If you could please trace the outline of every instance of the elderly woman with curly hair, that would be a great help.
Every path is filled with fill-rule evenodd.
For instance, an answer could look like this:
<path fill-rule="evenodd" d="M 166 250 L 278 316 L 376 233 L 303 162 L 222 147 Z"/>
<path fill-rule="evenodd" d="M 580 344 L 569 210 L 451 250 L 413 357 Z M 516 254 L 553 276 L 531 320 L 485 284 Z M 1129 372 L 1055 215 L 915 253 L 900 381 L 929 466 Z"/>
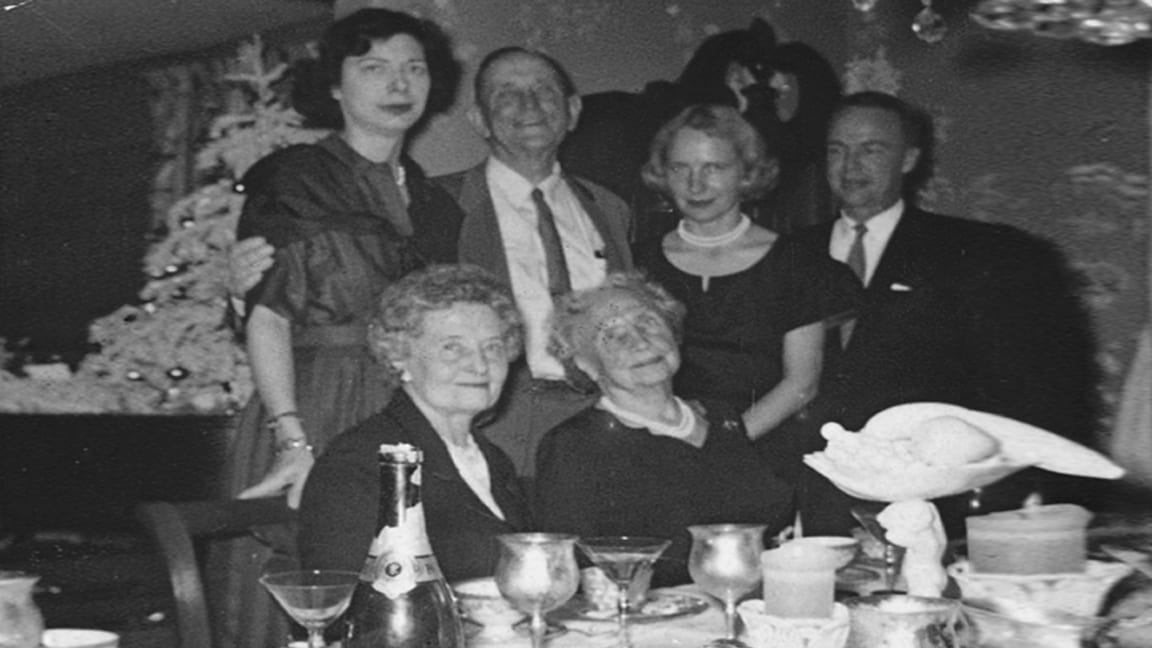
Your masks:
<path fill-rule="evenodd" d="M 551 352 L 563 362 L 570 377 L 593 381 L 603 394 L 597 403 L 551 430 L 542 442 L 537 459 L 538 521 L 544 530 L 583 535 L 638 535 L 664 537 L 673 541 L 655 570 L 654 584 L 665 585 L 689 581 L 686 563 L 691 544 L 688 525 L 735 522 L 768 524 L 768 533 L 778 532 L 793 515 L 793 491 L 764 468 L 754 452 L 738 411 L 719 400 L 690 405 L 673 394 L 672 379 L 680 365 L 679 340 L 685 309 L 663 289 L 634 274 L 611 274 L 601 287 L 574 292 L 558 301 L 552 327 Z"/>
<path fill-rule="evenodd" d="M 401 384 L 387 408 L 337 436 L 315 464 L 303 492 L 298 541 L 303 568 L 361 570 L 376 529 L 379 494 L 378 448 L 382 444 L 409 443 L 421 448 L 424 454 L 422 493 L 429 541 L 448 581 L 493 575 L 497 557 L 496 535 L 529 529 L 529 514 L 510 460 L 485 438 L 474 434 L 476 416 L 496 403 L 511 362 L 522 349 L 522 323 L 512 298 L 496 279 L 477 267 L 448 265 L 413 273 L 390 286 L 381 297 L 379 310 L 369 325 L 369 342 L 374 354 Z"/>

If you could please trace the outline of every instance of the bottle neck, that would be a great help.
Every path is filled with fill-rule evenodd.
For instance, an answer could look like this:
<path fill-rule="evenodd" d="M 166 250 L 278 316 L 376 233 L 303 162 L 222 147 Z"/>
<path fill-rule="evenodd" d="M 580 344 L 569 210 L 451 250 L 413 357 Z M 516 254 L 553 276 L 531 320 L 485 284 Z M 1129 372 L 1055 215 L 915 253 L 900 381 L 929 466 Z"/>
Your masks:
<path fill-rule="evenodd" d="M 380 461 L 380 500 L 378 512 L 378 532 L 370 548 L 361 579 L 390 598 L 396 598 L 414 589 L 419 583 L 444 580 L 432 550 L 426 531 L 423 505 L 420 498 L 421 468 L 419 461 L 399 461 L 382 453 Z"/>

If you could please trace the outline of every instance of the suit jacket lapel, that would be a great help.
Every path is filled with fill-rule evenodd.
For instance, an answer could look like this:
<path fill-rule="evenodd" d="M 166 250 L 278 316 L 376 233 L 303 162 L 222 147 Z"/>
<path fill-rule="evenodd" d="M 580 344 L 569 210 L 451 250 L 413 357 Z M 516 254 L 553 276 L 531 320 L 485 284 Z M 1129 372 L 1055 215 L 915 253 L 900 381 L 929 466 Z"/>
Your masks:
<path fill-rule="evenodd" d="M 459 245 L 460 261 L 481 266 L 501 279 L 505 285 L 511 286 L 511 280 L 507 258 L 495 209 L 486 180 L 486 164 L 482 163 L 465 172 L 457 201 L 466 215 L 462 225 Z"/>
<path fill-rule="evenodd" d="M 596 202 L 594 196 L 590 190 L 578 180 L 569 175 L 565 174 L 564 179 L 573 190 L 585 212 L 595 226 L 605 247 L 604 251 L 608 272 L 627 270 L 623 251 L 617 248 L 614 237 L 604 213 Z"/>
<path fill-rule="evenodd" d="M 914 266 L 916 259 L 925 252 L 922 248 L 920 233 L 923 225 L 920 221 L 914 208 L 907 207 L 891 236 L 866 292 L 871 296 L 879 296 L 889 292 L 894 283 L 907 283 L 915 279 L 909 272 L 915 272 Z"/>

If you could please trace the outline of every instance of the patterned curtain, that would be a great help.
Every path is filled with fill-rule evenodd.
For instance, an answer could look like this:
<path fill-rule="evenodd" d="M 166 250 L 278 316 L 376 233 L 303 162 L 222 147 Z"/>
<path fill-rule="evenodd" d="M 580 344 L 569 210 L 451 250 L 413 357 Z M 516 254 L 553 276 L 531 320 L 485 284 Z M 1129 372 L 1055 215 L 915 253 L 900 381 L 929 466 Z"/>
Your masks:
<path fill-rule="evenodd" d="M 1142 331 L 1137 349 L 1125 382 L 1112 434 L 1111 453 L 1114 459 L 1129 471 L 1128 480 L 1152 487 L 1152 241 L 1150 241 L 1148 264 L 1148 297 L 1149 309 L 1148 318 Z M 1152 135 L 1152 74 L 1149 76 L 1149 131 Z M 1152 192 L 1149 192 L 1148 218 L 1152 225 Z M 1152 226 L 1145 228 L 1152 238 Z M 1152 161 L 1152 146 L 1150 146 L 1150 161 Z"/>

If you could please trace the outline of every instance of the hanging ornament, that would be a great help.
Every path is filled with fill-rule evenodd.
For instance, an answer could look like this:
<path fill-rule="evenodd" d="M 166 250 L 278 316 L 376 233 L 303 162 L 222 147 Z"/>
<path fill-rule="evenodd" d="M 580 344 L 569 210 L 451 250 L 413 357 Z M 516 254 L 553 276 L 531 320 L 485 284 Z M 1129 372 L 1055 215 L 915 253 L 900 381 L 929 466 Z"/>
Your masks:
<path fill-rule="evenodd" d="M 944 38 L 948 30 L 943 17 L 932 9 L 932 0 L 922 0 L 925 8 L 914 17 L 912 29 L 919 39 L 930 44 L 938 43 Z"/>
<path fill-rule="evenodd" d="M 130 370 L 125 373 L 125 378 L 130 381 L 137 382 L 142 381 L 144 377 L 142 373 L 136 370 Z"/>
<path fill-rule="evenodd" d="M 181 270 L 180 266 L 174 264 L 170 264 L 165 266 L 163 270 L 164 274 L 163 276 L 171 276 L 179 273 Z"/>
<path fill-rule="evenodd" d="M 190 216 L 182 216 L 179 220 L 180 226 L 186 229 L 196 226 L 196 221 L 194 217 Z"/>
<path fill-rule="evenodd" d="M 242 181 L 238 181 L 234 182 L 232 188 L 235 193 L 242 194 L 246 192 L 246 188 Z"/>
<path fill-rule="evenodd" d="M 876 5 L 879 0 L 852 0 L 853 7 L 862 12 L 870 12 Z"/>
<path fill-rule="evenodd" d="M 176 366 L 166 371 L 166 376 L 173 381 L 180 381 L 185 379 L 191 374 L 188 370 L 180 366 Z"/>
<path fill-rule="evenodd" d="M 157 310 L 157 306 L 151 302 L 143 304 L 142 308 L 146 313 L 150 314 L 154 314 Z"/>

